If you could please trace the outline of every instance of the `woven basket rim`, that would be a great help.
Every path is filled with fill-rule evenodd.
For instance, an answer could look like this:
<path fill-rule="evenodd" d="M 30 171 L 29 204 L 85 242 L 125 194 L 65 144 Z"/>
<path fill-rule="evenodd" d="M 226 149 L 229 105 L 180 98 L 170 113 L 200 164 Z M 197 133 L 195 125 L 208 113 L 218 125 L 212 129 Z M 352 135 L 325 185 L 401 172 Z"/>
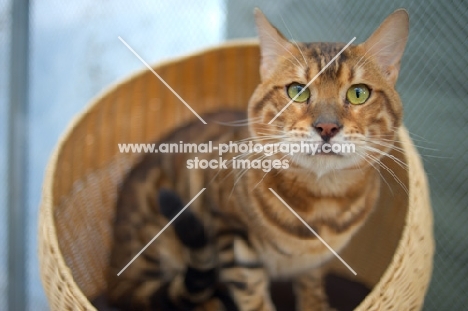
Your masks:
<path fill-rule="evenodd" d="M 102 99 L 114 92 L 123 84 L 130 82 L 148 72 L 148 68 L 144 68 L 134 72 L 127 77 L 116 82 L 107 87 L 91 100 L 79 114 L 73 117 L 60 137 L 50 157 L 45 172 L 39 216 L 39 250 L 42 251 L 45 246 L 43 240 L 45 239 L 56 251 L 51 257 L 56 263 L 72 293 L 89 310 L 96 310 L 74 280 L 72 273 L 66 263 L 62 252 L 59 246 L 54 217 L 54 199 L 53 187 L 57 171 L 57 166 L 64 144 L 70 137 L 77 126 L 101 103 Z M 405 255 L 403 242 L 407 240 L 410 233 L 410 228 L 407 223 L 411 221 L 410 216 L 411 203 L 409 206 L 404 220 L 405 224 L 393 256 L 388 266 L 374 288 L 366 298 L 356 309 L 361 310 L 362 305 L 368 300 L 374 291 L 389 280 L 398 263 L 395 258 Z M 240 40 L 232 40 L 187 54 L 160 61 L 150 67 L 157 68 L 179 62 L 185 59 L 203 54 L 212 51 L 217 51 L 232 47 L 245 47 L 258 45 L 258 39 L 244 39 Z M 406 128 L 403 124 L 399 130 L 399 136 L 403 143 L 402 146 L 405 152 L 405 156 L 407 163 L 416 161 L 416 166 L 418 166 L 420 161 L 418 154 L 410 138 Z M 43 275 L 43 258 L 40 253 L 40 258 L 41 279 L 45 288 L 46 286 Z M 412 194 L 410 188 L 411 181 L 414 177 L 408 172 L 409 186 L 408 184 L 409 200 L 410 202 Z M 46 293 L 49 299 L 51 295 L 46 287 Z M 415 167 L 416 170 L 420 170 L 420 167 Z M 58 206 L 59 202 L 55 202 Z"/>
<path fill-rule="evenodd" d="M 406 251 L 404 242 L 409 240 L 412 229 L 408 224 L 412 219 L 411 200 L 414 195 L 414 191 L 411 191 L 411 185 L 415 178 L 415 174 L 411 174 L 411 170 L 419 171 L 423 169 L 420 157 L 416 150 L 416 148 L 412 142 L 407 129 L 404 125 L 401 125 L 398 131 L 398 135 L 403 149 L 404 149 L 404 155 L 408 168 L 407 175 L 408 173 L 408 208 L 404 220 L 404 225 L 402 229 L 401 235 L 391 260 L 385 270 L 378 282 L 375 285 L 371 291 L 355 310 L 368 310 L 363 307 L 371 300 L 371 294 L 374 292 L 384 292 L 383 288 L 391 279 L 393 274 L 397 269 L 399 263 L 396 259 L 405 255 Z M 427 187 L 427 182 L 426 178 L 423 182 Z M 429 225 L 432 227 L 432 218 Z M 413 161 L 413 165 L 409 164 Z"/>

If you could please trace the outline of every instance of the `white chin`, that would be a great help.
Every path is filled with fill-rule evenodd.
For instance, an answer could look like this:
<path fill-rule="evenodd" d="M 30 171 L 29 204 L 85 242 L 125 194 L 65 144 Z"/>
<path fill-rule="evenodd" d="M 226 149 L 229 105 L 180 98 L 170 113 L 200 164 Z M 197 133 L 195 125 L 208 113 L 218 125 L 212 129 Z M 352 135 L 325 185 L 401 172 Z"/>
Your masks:
<path fill-rule="evenodd" d="M 352 168 L 359 164 L 360 158 L 356 156 L 348 155 L 320 155 L 301 155 L 294 157 L 293 161 L 300 166 L 315 173 L 319 177 L 327 174 L 333 172 L 335 175 L 339 170 Z"/>

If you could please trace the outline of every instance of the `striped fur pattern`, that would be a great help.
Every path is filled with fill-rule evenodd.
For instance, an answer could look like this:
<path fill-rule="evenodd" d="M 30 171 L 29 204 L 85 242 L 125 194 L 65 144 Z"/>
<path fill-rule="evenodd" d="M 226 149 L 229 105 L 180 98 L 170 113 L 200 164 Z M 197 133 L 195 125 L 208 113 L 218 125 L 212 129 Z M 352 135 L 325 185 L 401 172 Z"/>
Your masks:
<path fill-rule="evenodd" d="M 304 140 L 322 143 L 354 142 L 357 150 L 352 154 L 285 155 L 273 154 L 268 159 L 289 159 L 289 169 L 273 169 L 266 173 L 260 169 L 186 169 L 186 159 L 218 159 L 218 154 L 148 154 L 134 167 L 125 180 L 118 198 L 108 282 L 108 296 L 112 304 L 124 310 L 212 310 L 275 311 L 269 293 L 270 280 L 285 279 L 294 281 L 298 310 L 328 310 L 319 267 L 334 255 L 269 191 L 270 187 L 286 202 L 336 251 L 342 249 L 371 213 L 379 194 L 379 160 L 389 152 L 396 139 L 396 129 L 401 125 L 402 107 L 395 85 L 408 33 L 408 17 L 406 11 L 399 10 L 389 16 L 366 42 L 348 47 L 309 87 L 310 96 L 306 102 L 294 102 L 271 124 L 267 123 L 290 101 L 286 88 L 294 82 L 305 85 L 344 47 L 342 43 L 293 43 L 286 40 L 267 20 L 258 9 L 255 14 L 260 39 L 261 55 L 261 81 L 251 98 L 246 116 L 243 112 L 222 111 L 205 116 L 208 126 L 195 121 L 176 130 L 160 142 L 222 143 L 246 141 L 268 143 Z M 143 254 L 118 277 L 117 273 L 203 188 L 207 188 Z M 366 84 L 371 95 L 362 105 L 353 105 L 346 100 L 346 91 L 355 84 Z M 241 158 L 264 159 L 263 154 L 224 154 L 223 159 Z M 333 133 L 326 133 L 320 124 L 333 124 Z"/>

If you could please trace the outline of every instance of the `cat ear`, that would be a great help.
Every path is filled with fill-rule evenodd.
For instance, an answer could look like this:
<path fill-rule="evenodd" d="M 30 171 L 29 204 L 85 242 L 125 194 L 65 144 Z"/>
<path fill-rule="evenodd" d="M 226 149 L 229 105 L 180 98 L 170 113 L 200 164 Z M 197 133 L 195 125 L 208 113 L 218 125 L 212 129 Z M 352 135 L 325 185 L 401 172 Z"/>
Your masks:
<path fill-rule="evenodd" d="M 260 68 L 260 72 L 262 80 L 268 77 L 271 73 L 277 61 L 277 58 L 287 52 L 291 44 L 275 27 L 271 25 L 260 9 L 256 8 L 254 9 L 255 21 L 257 26 L 257 30 L 260 42 L 261 61 Z"/>
<path fill-rule="evenodd" d="M 381 68 L 387 79 L 393 84 L 395 84 L 397 80 L 400 68 L 400 63 L 408 37 L 409 29 L 409 17 L 407 11 L 403 9 L 399 9 L 387 17 L 379 27 L 365 42 L 361 44 L 364 47 L 366 55 L 372 56 L 377 63 Z"/>

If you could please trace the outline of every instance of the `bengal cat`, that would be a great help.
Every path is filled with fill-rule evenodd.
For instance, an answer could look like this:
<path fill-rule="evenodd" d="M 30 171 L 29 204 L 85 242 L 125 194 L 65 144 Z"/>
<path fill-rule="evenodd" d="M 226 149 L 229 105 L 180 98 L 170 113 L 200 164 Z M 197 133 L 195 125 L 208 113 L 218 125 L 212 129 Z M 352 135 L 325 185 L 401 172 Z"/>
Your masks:
<path fill-rule="evenodd" d="M 227 154 L 223 158 L 270 159 L 287 160 L 288 167 L 273 167 L 269 172 L 262 169 L 234 169 L 232 161 L 227 169 L 188 169 L 186 164 L 188 159 L 218 159 L 218 153 L 176 154 L 154 153 L 145 155 L 124 180 L 118 199 L 108 281 L 108 297 L 112 304 L 126 310 L 214 310 L 275 311 L 269 292 L 269 282 L 280 278 L 294 282 L 297 310 L 329 310 L 328 304 L 321 283 L 320 266 L 334 255 L 272 192 L 270 188 L 292 208 L 320 236 L 338 253 L 370 215 L 379 195 L 379 160 L 392 149 L 402 120 L 402 104 L 395 87 L 408 34 L 408 13 L 401 9 L 390 15 L 364 43 L 348 46 L 310 85 L 306 86 L 344 47 L 344 43 L 298 43 L 289 41 L 256 9 L 255 16 L 260 41 L 261 61 L 261 81 L 248 102 L 247 119 L 243 112 L 222 111 L 205 116 L 206 126 L 197 120 L 174 131 L 159 143 L 181 142 L 206 143 L 246 142 L 287 144 L 299 141 L 316 142 L 322 147 L 326 144 L 355 143 L 354 153 L 283 154 L 278 152 L 267 156 L 261 153 Z M 116 275 L 203 188 L 207 189 L 120 275 Z M 290 100 L 294 100 L 273 122 L 269 123 Z"/>

